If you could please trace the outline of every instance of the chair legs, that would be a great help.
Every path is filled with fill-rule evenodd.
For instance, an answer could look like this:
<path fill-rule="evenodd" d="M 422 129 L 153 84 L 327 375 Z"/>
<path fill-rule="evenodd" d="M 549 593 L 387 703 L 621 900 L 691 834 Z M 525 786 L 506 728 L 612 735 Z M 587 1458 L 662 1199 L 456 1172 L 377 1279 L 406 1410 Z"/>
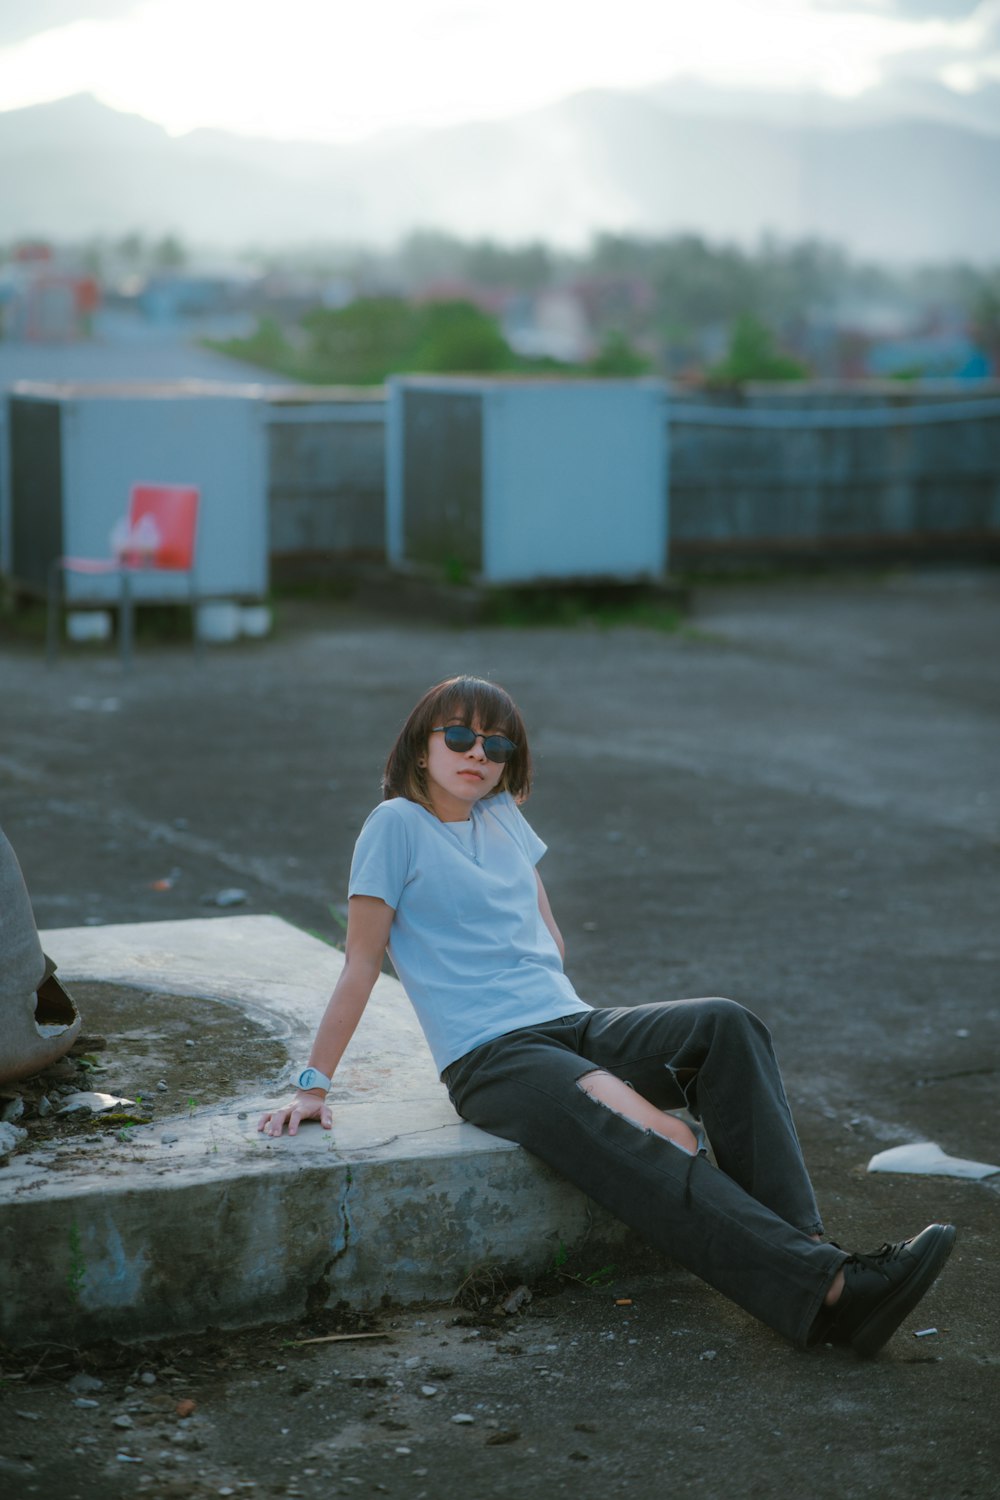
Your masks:
<path fill-rule="evenodd" d="M 59 652 L 60 621 L 62 602 L 62 587 L 63 577 L 61 560 L 57 558 L 50 564 L 48 582 L 47 603 L 46 654 L 48 664 L 54 663 Z"/>
<path fill-rule="evenodd" d="M 122 666 L 124 671 L 130 670 L 131 664 L 134 629 L 134 612 L 131 582 L 127 568 L 123 568 L 121 574 L 119 625 L 119 642 Z"/>
<path fill-rule="evenodd" d="M 204 658 L 204 645 L 199 627 L 198 610 L 198 593 L 196 576 L 192 568 L 189 580 L 189 597 L 193 646 L 196 659 L 200 664 Z"/>
<path fill-rule="evenodd" d="M 53 664 L 57 659 L 60 649 L 62 616 L 65 605 L 65 570 L 62 558 L 56 558 L 50 563 L 47 596 L 46 657 L 48 664 Z M 118 626 L 120 653 L 123 669 L 127 671 L 131 666 L 134 629 L 134 610 L 132 592 L 127 571 L 123 570 L 120 575 L 119 620 Z"/>
<path fill-rule="evenodd" d="M 50 565 L 48 579 L 46 635 L 46 657 L 49 664 L 54 663 L 59 654 L 61 635 L 61 618 L 65 605 L 65 567 L 63 558 L 55 558 Z M 118 633 L 121 663 L 124 671 L 131 670 L 135 633 L 135 603 L 130 574 L 126 566 L 120 572 Z M 204 654 L 204 646 L 198 627 L 198 594 L 195 579 L 192 575 L 190 589 L 190 601 L 193 643 L 196 656 L 200 661 Z"/>

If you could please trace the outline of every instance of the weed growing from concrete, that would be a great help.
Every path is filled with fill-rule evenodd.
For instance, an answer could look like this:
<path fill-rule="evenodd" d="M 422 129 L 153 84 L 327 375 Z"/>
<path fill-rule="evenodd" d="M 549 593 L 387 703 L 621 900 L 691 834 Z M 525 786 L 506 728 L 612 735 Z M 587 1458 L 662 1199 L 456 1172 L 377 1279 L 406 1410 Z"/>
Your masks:
<path fill-rule="evenodd" d="M 77 1222 L 73 1221 L 70 1227 L 68 1236 L 69 1254 L 69 1268 L 66 1279 L 70 1299 L 74 1306 L 78 1306 L 86 1272 L 86 1264 L 83 1256 L 81 1236 Z"/>

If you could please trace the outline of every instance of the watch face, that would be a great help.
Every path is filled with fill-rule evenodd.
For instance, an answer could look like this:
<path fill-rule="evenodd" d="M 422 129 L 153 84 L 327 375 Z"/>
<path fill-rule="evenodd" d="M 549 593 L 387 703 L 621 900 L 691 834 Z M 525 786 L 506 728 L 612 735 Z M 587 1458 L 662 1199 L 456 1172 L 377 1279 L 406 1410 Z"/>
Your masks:
<path fill-rule="evenodd" d="M 297 1082 L 299 1087 L 303 1089 L 309 1089 L 318 1086 L 319 1082 L 319 1076 L 316 1069 L 308 1067 L 300 1073 Z"/>

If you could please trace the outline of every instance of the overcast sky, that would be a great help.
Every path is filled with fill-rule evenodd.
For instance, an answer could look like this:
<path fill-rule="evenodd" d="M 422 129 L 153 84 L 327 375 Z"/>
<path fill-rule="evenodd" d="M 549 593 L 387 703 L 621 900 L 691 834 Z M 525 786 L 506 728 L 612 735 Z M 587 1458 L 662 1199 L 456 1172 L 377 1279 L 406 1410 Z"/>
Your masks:
<path fill-rule="evenodd" d="M 89 91 L 109 106 L 143 115 L 178 134 L 203 125 L 254 135 L 325 140 L 357 139 L 380 129 L 435 125 L 514 114 L 589 87 L 637 87 L 684 75 L 727 87 L 792 90 L 805 86 L 849 97 L 899 72 L 932 76 L 963 92 L 1000 80 L 1000 0 L 614 0 L 594 17 L 579 0 L 92 0 L 3 0 L 0 4 L 0 111 Z"/>

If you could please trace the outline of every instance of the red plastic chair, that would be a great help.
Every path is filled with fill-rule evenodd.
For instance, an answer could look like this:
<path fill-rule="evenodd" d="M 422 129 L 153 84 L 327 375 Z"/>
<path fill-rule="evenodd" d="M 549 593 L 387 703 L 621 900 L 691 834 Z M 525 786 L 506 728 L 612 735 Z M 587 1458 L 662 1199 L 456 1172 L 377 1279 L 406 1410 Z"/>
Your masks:
<path fill-rule="evenodd" d="M 104 559 L 64 556 L 54 559 L 50 568 L 48 599 L 48 654 L 51 661 L 58 654 L 64 574 L 99 575 L 117 574 L 119 578 L 119 641 L 123 665 L 130 666 L 133 635 L 133 598 L 131 577 L 134 573 L 177 572 L 188 574 L 193 635 L 196 651 L 201 651 L 195 614 L 197 591 L 195 560 L 199 494 L 195 486 L 138 484 L 132 487 L 127 522 L 116 542 L 115 556 Z"/>

